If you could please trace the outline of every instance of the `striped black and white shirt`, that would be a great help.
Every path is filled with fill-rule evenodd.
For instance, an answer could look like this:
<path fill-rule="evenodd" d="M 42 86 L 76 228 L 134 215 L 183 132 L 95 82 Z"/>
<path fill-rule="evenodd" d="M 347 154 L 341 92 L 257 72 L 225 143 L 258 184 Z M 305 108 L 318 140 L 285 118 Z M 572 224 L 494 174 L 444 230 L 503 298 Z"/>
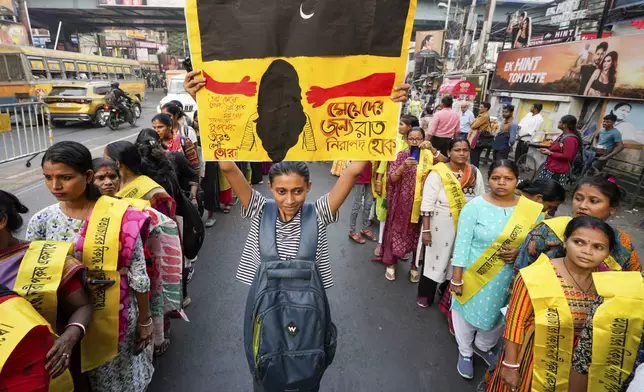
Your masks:
<path fill-rule="evenodd" d="M 251 226 L 241 258 L 236 277 L 240 281 L 251 286 L 260 264 L 259 234 L 262 215 L 267 199 L 254 189 L 248 208 L 242 208 L 242 217 L 251 219 Z M 338 221 L 338 214 L 332 216 L 329 204 L 328 193 L 317 200 L 315 204 L 318 230 L 316 261 L 324 288 L 327 289 L 333 286 L 333 278 L 331 273 L 327 234 L 327 225 Z M 301 227 L 301 210 L 290 222 L 284 222 L 278 217 L 276 224 L 276 234 L 277 250 L 280 260 L 289 260 L 295 258 L 299 247 Z"/>

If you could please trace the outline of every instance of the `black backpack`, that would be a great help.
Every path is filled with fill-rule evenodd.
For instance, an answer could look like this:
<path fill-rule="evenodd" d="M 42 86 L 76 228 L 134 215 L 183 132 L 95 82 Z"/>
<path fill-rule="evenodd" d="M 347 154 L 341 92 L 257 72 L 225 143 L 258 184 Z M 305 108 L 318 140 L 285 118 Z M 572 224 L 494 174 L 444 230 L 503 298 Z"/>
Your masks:
<path fill-rule="evenodd" d="M 178 213 L 180 210 L 183 221 L 182 241 L 184 256 L 190 259 L 194 259 L 198 254 L 202 246 L 205 236 L 205 227 L 198 210 L 186 196 L 181 192 L 179 192 L 176 200 Z"/>
<path fill-rule="evenodd" d="M 244 334 L 245 348 L 249 367 L 256 383 L 267 392 L 308 391 L 317 389 L 324 372 L 334 359 L 337 343 L 337 330 L 331 319 L 329 304 L 316 263 L 317 239 L 318 230 L 316 213 L 314 204 L 306 203 L 301 210 L 301 231 L 299 249 L 296 257 L 291 260 L 279 260 L 276 243 L 277 204 L 273 201 L 267 201 L 262 216 L 260 228 L 260 252 L 261 262 L 250 289 L 247 301 L 244 324 Z"/>

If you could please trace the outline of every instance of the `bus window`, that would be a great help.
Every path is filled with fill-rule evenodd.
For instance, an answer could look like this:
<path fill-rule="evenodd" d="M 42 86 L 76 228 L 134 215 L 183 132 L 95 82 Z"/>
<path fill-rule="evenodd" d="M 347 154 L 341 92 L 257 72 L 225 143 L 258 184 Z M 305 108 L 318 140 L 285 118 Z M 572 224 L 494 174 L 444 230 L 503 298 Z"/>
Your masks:
<path fill-rule="evenodd" d="M 102 79 L 101 74 L 99 70 L 99 66 L 96 64 L 89 63 L 91 64 L 89 64 L 91 76 L 92 79 L 98 79 L 98 80 Z"/>
<path fill-rule="evenodd" d="M 107 74 L 108 70 L 107 71 L 107 66 L 105 64 L 101 64 L 99 65 L 101 73 L 106 74 Z"/>
<path fill-rule="evenodd" d="M 56 60 L 52 60 L 48 59 L 47 62 L 48 68 L 52 79 L 63 79 L 63 74 L 60 61 Z"/>
<path fill-rule="evenodd" d="M 87 63 L 85 63 L 77 62 L 77 66 L 79 75 L 79 79 L 84 80 L 90 79 L 89 78 L 89 71 Z"/>
<path fill-rule="evenodd" d="M 139 68 L 134 68 L 135 76 L 136 79 L 141 79 L 142 77 L 141 69 Z"/>
<path fill-rule="evenodd" d="M 78 79 L 78 74 L 76 71 L 76 65 L 71 61 L 63 61 L 64 70 L 65 70 L 66 79 Z"/>
<path fill-rule="evenodd" d="M 123 72 L 123 68 L 121 66 L 117 66 L 115 67 L 116 79 L 120 80 L 124 80 L 125 78 L 125 76 Z"/>
<path fill-rule="evenodd" d="M 47 79 L 47 72 L 45 68 L 44 61 L 41 59 L 29 59 L 29 63 L 31 71 L 32 76 L 36 79 Z"/>
<path fill-rule="evenodd" d="M 15 81 L 26 80 L 26 75 L 23 64 L 21 54 L 5 54 L 5 57 L 9 74 L 10 81 Z"/>

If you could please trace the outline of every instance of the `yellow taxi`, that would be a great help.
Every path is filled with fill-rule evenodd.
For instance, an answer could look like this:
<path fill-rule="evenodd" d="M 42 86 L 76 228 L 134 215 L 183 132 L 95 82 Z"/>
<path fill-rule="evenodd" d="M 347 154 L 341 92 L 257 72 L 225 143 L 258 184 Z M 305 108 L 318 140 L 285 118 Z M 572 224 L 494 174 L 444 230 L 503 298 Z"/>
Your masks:
<path fill-rule="evenodd" d="M 42 100 L 49 106 L 52 123 L 56 126 L 62 126 L 69 121 L 77 121 L 90 122 L 98 127 L 102 127 L 106 126 L 110 111 L 106 111 L 104 106 L 106 105 L 105 94 L 109 92 L 111 88 L 109 82 L 98 82 L 77 82 L 55 85 L 47 96 Z M 130 97 L 135 101 L 132 108 L 133 114 L 139 117 L 141 112 L 141 107 L 140 102 L 136 96 Z"/>

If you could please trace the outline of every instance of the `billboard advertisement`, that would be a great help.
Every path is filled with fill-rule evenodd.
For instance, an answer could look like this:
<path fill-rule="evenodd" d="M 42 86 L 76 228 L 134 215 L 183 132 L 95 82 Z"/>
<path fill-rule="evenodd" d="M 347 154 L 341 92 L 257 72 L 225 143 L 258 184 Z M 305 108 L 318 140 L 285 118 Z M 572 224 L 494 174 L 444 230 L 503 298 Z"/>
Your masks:
<path fill-rule="evenodd" d="M 14 16 L 16 13 L 16 9 L 13 0 L 0 0 L 0 15 L 3 16 Z"/>
<path fill-rule="evenodd" d="M 603 39 L 580 41 L 540 47 L 501 52 L 498 57 L 495 76 L 491 84 L 492 90 L 598 97 L 617 97 L 628 99 L 644 100 L 644 53 L 641 49 L 643 34 Z"/>
<path fill-rule="evenodd" d="M 511 47 L 512 49 L 529 47 L 532 33 L 532 20 L 526 11 L 516 11 L 508 16 L 508 23 L 506 29 L 506 36 L 510 38 Z"/>
<path fill-rule="evenodd" d="M 30 45 L 29 36 L 27 30 L 25 26 L 19 23 L 15 23 L 7 21 L 0 21 L 0 44 L 19 45 L 25 46 Z"/>
<path fill-rule="evenodd" d="M 177 8 L 184 8 L 185 0 L 98 0 L 98 6 L 123 6 L 142 7 Z"/>

